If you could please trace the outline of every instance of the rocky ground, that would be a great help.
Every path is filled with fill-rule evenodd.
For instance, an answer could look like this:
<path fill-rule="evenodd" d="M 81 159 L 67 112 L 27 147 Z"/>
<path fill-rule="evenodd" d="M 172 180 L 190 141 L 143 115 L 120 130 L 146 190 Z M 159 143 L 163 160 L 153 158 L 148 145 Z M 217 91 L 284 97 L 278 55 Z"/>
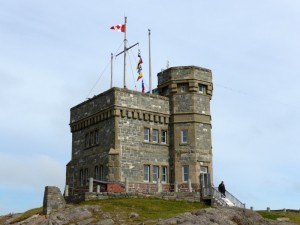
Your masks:
<path fill-rule="evenodd" d="M 259 214 L 249 210 L 230 207 L 206 208 L 190 213 L 185 213 L 169 219 L 162 219 L 154 221 L 146 221 L 140 222 L 138 213 L 132 212 L 127 215 L 122 214 L 122 212 L 113 216 L 109 213 L 105 213 L 97 206 L 79 206 L 77 207 L 71 207 L 55 212 L 48 216 L 35 215 L 23 221 L 12 224 L 19 225 L 86 225 L 130 225 L 128 224 L 147 225 L 153 224 L 162 225 L 173 225 L 177 224 L 184 225 L 196 224 L 197 225 L 292 225 L 292 223 L 285 221 L 288 218 L 282 218 L 278 221 L 270 220 L 262 218 Z M 0 224 L 7 225 L 10 223 L 21 214 L 15 214 L 6 216 L 0 217 Z"/>

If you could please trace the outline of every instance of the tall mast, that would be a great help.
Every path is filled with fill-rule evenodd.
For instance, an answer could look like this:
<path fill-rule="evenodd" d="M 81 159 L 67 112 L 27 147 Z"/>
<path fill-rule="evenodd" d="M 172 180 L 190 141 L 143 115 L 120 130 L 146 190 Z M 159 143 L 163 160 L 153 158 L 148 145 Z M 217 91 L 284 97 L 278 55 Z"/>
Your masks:
<path fill-rule="evenodd" d="M 110 88 L 112 88 L 113 82 L 113 53 L 111 53 L 111 77 Z"/>
<path fill-rule="evenodd" d="M 127 21 L 127 17 L 125 17 L 125 25 L 124 40 L 124 73 L 123 84 L 125 89 L 126 87 L 126 49 L 127 51 L 126 47 L 126 43 L 127 41 L 126 36 L 127 24 L 126 26 Z"/>
<path fill-rule="evenodd" d="M 149 93 L 152 94 L 152 78 L 151 63 L 151 43 L 150 39 L 151 31 L 152 30 L 148 29 L 149 43 Z"/>

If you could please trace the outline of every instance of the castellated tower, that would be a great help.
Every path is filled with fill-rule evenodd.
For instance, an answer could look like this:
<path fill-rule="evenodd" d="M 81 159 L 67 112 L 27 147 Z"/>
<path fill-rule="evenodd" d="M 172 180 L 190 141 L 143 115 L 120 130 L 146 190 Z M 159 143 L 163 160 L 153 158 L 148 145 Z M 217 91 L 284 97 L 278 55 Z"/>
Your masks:
<path fill-rule="evenodd" d="M 210 70 L 198 67 L 189 66 L 187 67 L 177 67 L 166 70 L 158 74 L 158 89 L 161 94 L 169 97 L 170 107 L 170 122 L 169 126 L 170 134 L 170 144 L 169 148 L 170 158 L 170 170 L 171 180 L 179 184 L 190 179 L 195 188 L 200 182 L 200 174 L 203 175 L 202 185 L 207 186 L 211 184 L 212 164 L 212 152 L 211 129 L 211 125 L 210 102 L 213 88 L 212 83 L 212 74 Z"/>
<path fill-rule="evenodd" d="M 212 155 L 211 132 L 210 102 L 212 94 L 212 75 L 210 70 L 194 66 L 172 67 L 158 74 L 158 84 L 155 94 L 143 93 L 121 88 L 112 88 L 76 106 L 71 109 L 70 125 L 72 134 L 72 160 L 67 164 L 66 183 L 69 187 L 69 193 L 74 194 L 86 189 L 88 184 L 88 178 L 93 177 L 96 182 L 126 184 L 128 192 L 158 192 L 158 186 L 161 191 L 185 191 L 189 189 L 197 191 L 204 187 L 209 186 L 212 178 Z"/>

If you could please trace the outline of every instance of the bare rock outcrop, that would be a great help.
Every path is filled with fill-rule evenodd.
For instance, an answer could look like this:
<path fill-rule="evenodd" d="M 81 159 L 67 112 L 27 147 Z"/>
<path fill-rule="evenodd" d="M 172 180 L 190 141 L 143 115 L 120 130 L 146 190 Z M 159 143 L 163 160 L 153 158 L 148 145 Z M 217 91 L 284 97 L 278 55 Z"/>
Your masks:
<path fill-rule="evenodd" d="M 188 225 L 192 224 L 199 225 L 291 225 L 294 224 L 286 221 L 278 221 L 265 219 L 257 213 L 250 210 L 231 207 L 222 207 L 201 209 L 195 212 L 190 212 L 181 214 L 173 218 L 147 221 L 142 222 L 138 219 L 140 215 L 135 212 L 131 212 L 129 215 L 120 213 L 115 215 L 102 211 L 100 207 L 95 205 L 91 205 L 89 206 L 74 206 L 52 212 L 49 216 L 39 215 L 35 215 L 25 220 L 12 224 L 17 225 L 29 225 L 33 224 L 38 225 L 63 225 L 67 224 L 78 225 L 111 225 L 124 224 L 122 225 L 130 224 L 145 225 L 149 224 L 166 225 Z M 17 217 L 12 217 L 6 220 L 0 217 L 0 224 L 11 224 L 11 220 Z"/>
<path fill-rule="evenodd" d="M 159 225 L 172 225 L 176 224 L 183 225 L 188 225 L 192 224 L 199 225 L 290 225 L 293 223 L 265 219 L 255 212 L 245 209 L 229 207 L 220 207 L 216 208 L 209 208 L 200 210 L 196 212 L 190 213 L 185 213 L 174 218 L 162 220 L 156 224 Z"/>

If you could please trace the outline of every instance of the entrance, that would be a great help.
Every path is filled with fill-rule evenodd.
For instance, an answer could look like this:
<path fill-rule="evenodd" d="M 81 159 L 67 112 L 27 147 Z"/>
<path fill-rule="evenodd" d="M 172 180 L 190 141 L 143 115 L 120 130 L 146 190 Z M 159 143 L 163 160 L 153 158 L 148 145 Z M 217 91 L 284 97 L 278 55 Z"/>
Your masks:
<path fill-rule="evenodd" d="M 208 172 L 208 167 L 202 166 L 200 168 L 200 183 L 202 198 L 210 198 L 211 194 L 211 185 L 210 174 Z"/>

